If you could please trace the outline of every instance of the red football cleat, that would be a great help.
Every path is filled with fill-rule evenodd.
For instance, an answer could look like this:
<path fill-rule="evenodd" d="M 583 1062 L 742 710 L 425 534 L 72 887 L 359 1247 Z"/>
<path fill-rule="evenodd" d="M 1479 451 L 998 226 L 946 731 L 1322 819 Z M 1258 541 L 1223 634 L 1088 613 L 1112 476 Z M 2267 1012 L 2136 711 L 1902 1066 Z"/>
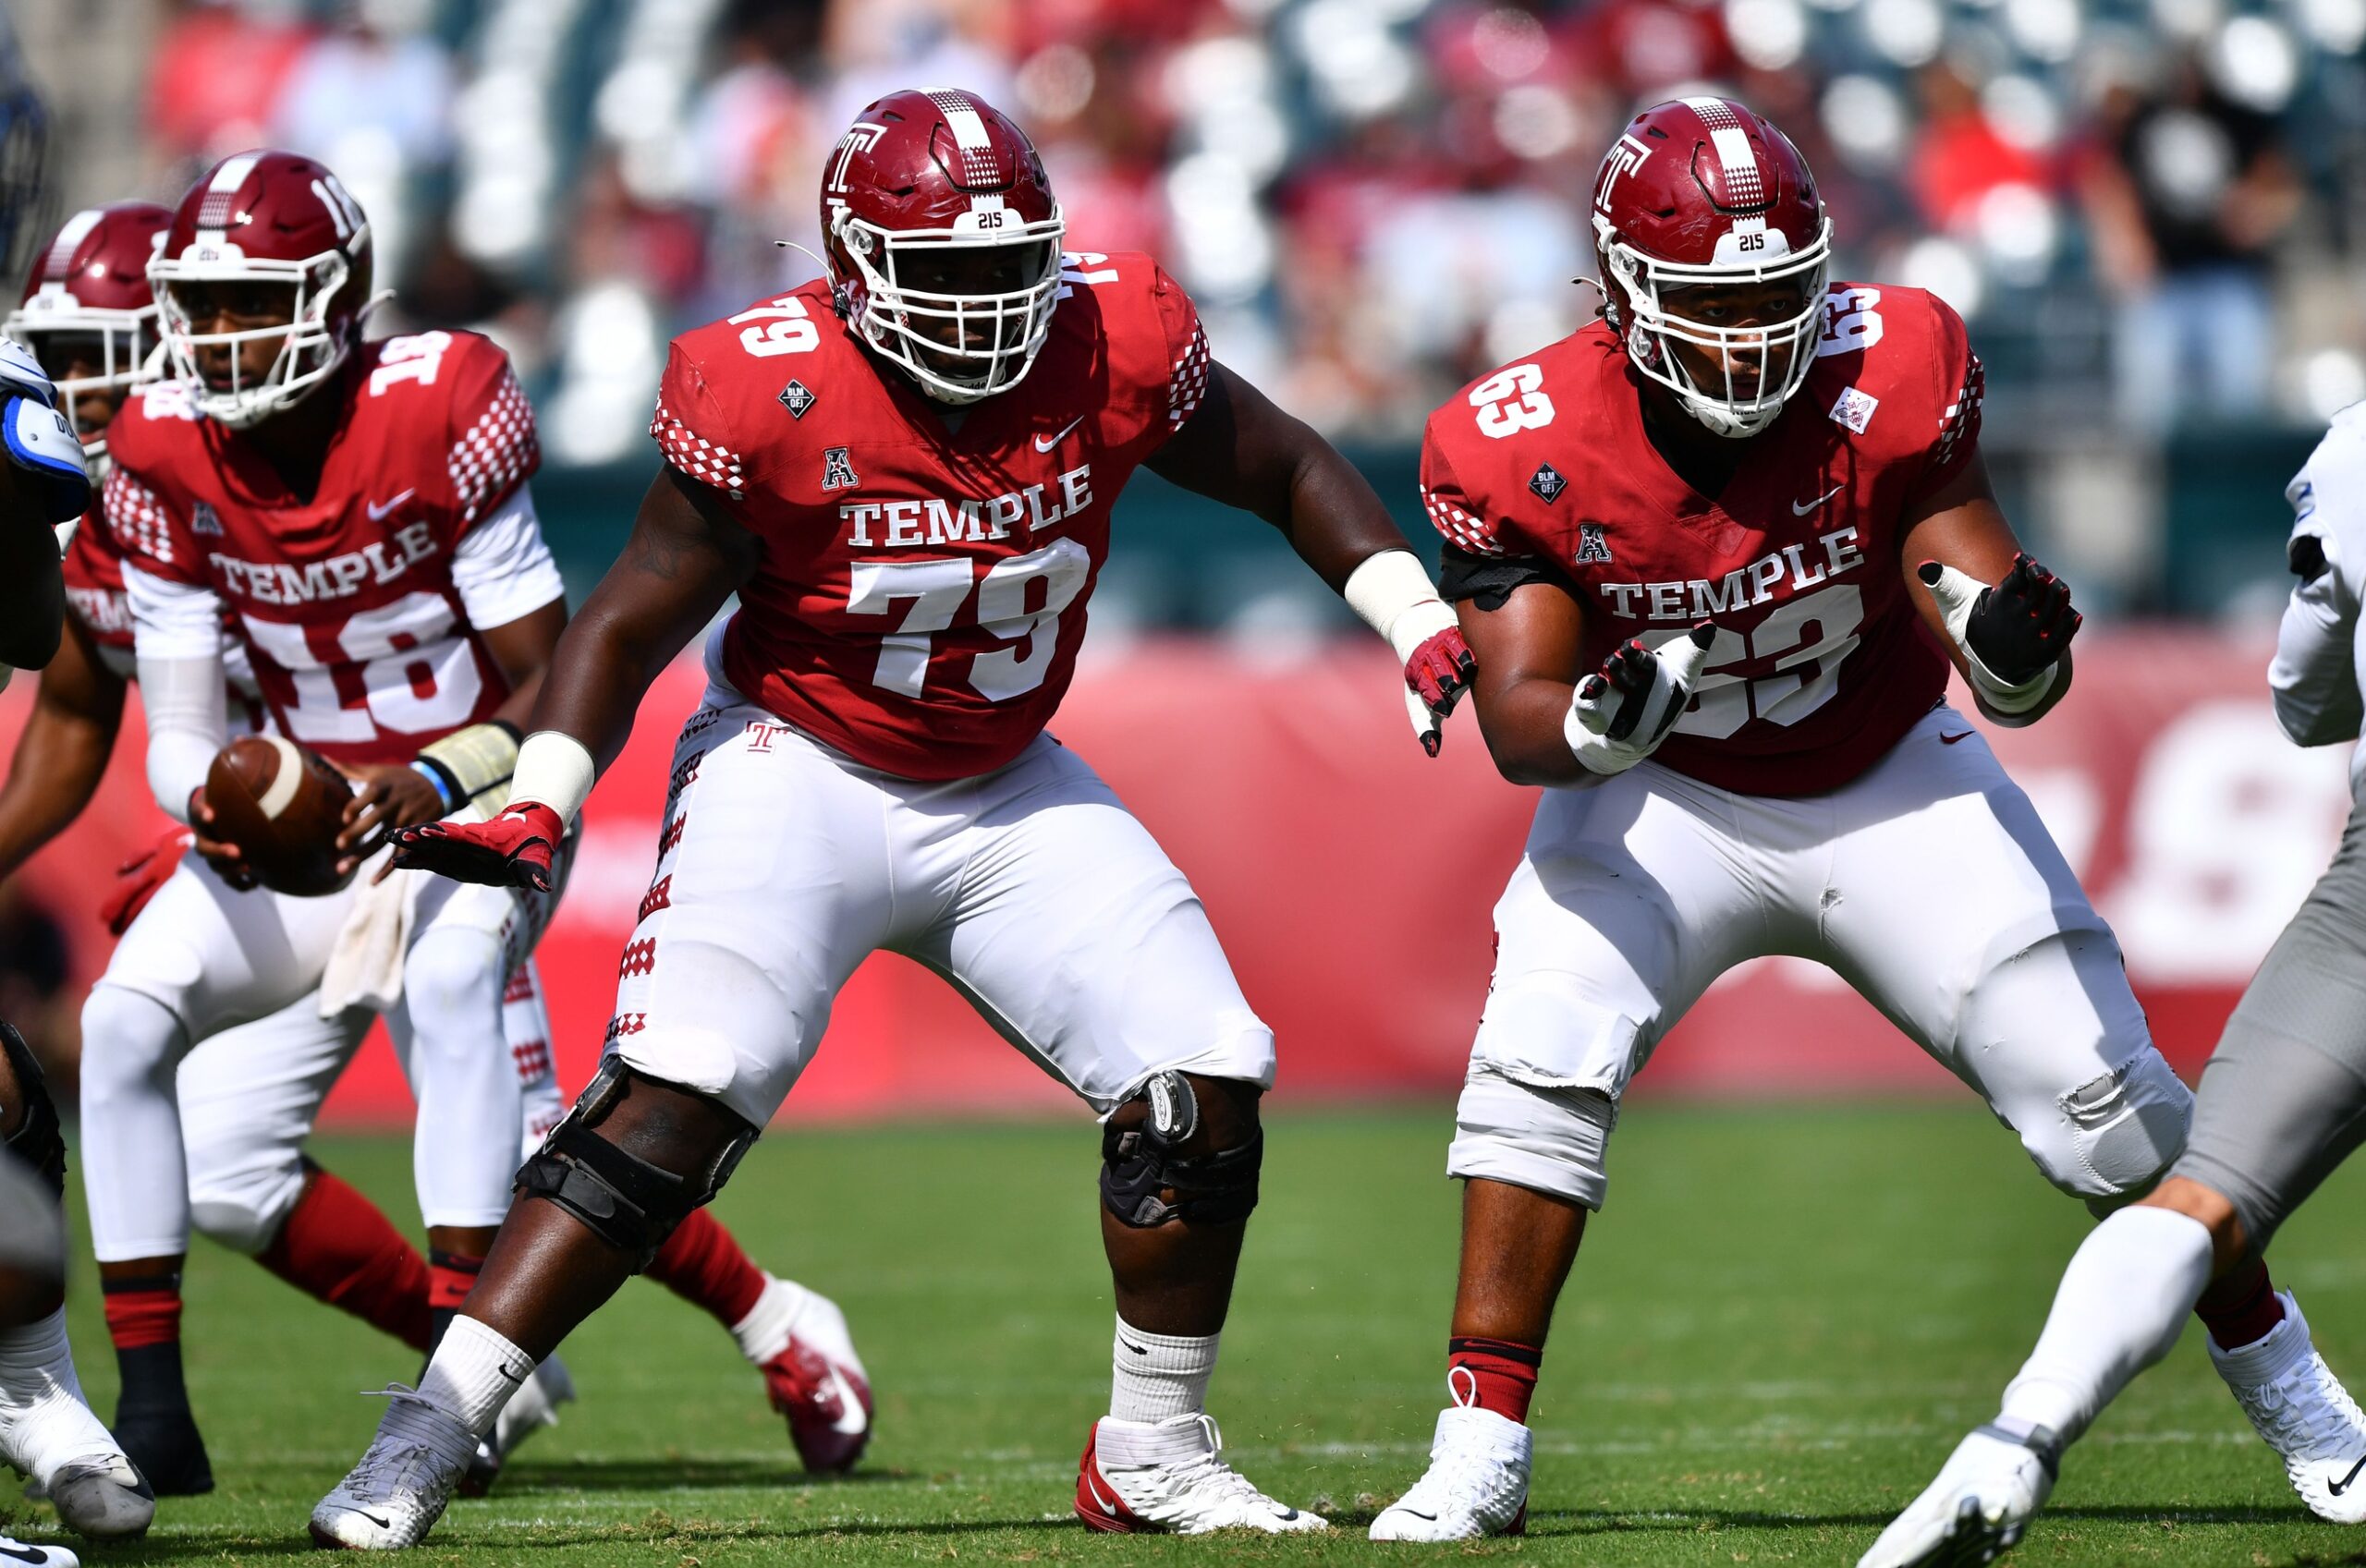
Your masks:
<path fill-rule="evenodd" d="M 787 1418 L 793 1441 L 808 1471 L 833 1475 L 849 1470 L 859 1459 L 870 1440 L 874 1402 L 861 1369 L 832 1358 L 805 1340 L 792 1338 L 787 1348 L 762 1366 L 770 1404 Z"/>

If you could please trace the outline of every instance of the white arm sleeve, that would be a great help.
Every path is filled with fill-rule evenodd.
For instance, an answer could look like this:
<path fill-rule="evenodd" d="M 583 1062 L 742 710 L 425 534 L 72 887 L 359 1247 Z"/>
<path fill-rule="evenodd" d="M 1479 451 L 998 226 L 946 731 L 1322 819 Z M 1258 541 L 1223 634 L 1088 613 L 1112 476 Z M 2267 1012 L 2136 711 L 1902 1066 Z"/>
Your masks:
<path fill-rule="evenodd" d="M 2366 551 L 2366 421 L 2340 419 L 2287 491 L 2297 515 L 2291 541 L 2297 561 L 2311 549 L 2323 552 L 2323 568 L 2296 584 L 2283 615 L 2268 680 L 2279 723 L 2297 744 L 2308 746 L 2333 744 L 2359 737 L 2366 706 L 2361 700 L 2359 579 Z"/>
<path fill-rule="evenodd" d="M 203 784 L 212 760 L 227 739 L 221 602 L 213 590 L 169 582 L 127 563 L 123 574 L 134 624 L 138 670 L 149 734 L 146 772 L 159 806 L 176 820 L 187 821 L 189 794 Z"/>
<path fill-rule="evenodd" d="M 480 629 L 505 626 L 565 597 L 565 586 L 543 535 L 530 490 L 522 485 L 498 512 L 474 526 L 459 539 L 452 563 L 452 577 L 470 624 Z"/>
<path fill-rule="evenodd" d="M 200 659 L 138 659 L 138 674 L 149 732 L 146 772 L 159 806 L 177 820 L 188 821 L 190 794 L 204 784 L 212 761 L 227 739 L 225 683 L 218 648 L 213 657 Z"/>

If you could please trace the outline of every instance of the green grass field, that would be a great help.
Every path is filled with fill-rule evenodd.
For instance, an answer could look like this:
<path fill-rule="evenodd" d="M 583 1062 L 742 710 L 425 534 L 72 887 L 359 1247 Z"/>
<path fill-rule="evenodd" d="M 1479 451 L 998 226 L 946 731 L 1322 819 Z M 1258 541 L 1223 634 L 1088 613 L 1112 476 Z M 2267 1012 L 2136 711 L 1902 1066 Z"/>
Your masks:
<path fill-rule="evenodd" d="M 1105 1399 L 1111 1316 L 1094 1229 L 1095 1136 L 1090 1124 L 812 1132 L 770 1136 L 746 1161 L 718 1210 L 771 1268 L 813 1282 L 846 1306 L 879 1391 L 879 1438 L 851 1480 L 810 1484 L 726 1335 L 658 1288 L 636 1282 L 565 1347 L 584 1398 L 519 1456 L 492 1501 L 456 1503 L 421 1556 L 436 1562 L 709 1568 L 771 1561 L 1358 1562 L 1436 1549 L 1372 1547 L 1358 1526 L 1419 1473 L 1438 1404 L 1457 1194 L 1443 1175 L 1445 1107 L 1426 1113 L 1279 1115 L 1213 1403 L 1234 1458 L 1272 1492 L 1327 1512 L 1347 1529 L 1316 1540 L 1139 1541 L 1092 1536 L 1069 1516 L 1077 1451 Z M 1714 1109 L 1635 1105 L 1617 1138 L 1613 1195 L 1564 1301 L 1535 1409 L 1538 1460 L 1528 1538 L 1465 1549 L 1499 1559 L 1624 1563 L 1851 1562 L 1968 1428 L 1991 1415 L 2086 1223 L 1977 1107 Z M 409 1355 L 223 1252 L 201 1248 L 188 1282 L 190 1380 L 220 1485 L 209 1498 L 168 1501 L 146 1543 L 88 1556 L 102 1562 L 259 1559 L 305 1550 L 304 1516 L 366 1442 L 381 1406 L 356 1392 L 414 1373 Z M 2030 1563 L 2366 1563 L 2366 1538 L 2307 1517 L 2208 1367 L 2195 1331 L 2075 1449 L 2053 1508 L 2014 1559 Z M 2366 1173 L 2345 1173 L 2285 1232 L 2275 1259 L 2336 1365 L 2366 1374 Z M 409 1216 L 408 1141 L 327 1140 L 323 1161 Z M 73 1299 L 84 1380 L 103 1414 L 113 1411 L 114 1376 L 86 1264 Z"/>

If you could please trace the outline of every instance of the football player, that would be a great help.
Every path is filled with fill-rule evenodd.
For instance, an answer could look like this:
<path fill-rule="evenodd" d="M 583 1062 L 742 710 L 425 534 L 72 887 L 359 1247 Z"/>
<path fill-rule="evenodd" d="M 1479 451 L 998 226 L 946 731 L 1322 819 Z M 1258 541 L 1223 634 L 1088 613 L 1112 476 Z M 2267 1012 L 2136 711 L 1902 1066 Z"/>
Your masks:
<path fill-rule="evenodd" d="M 2256 1429 L 2281 1453 L 2290 1484 L 2316 1515 L 2341 1523 L 2366 1523 L 2366 1418 L 2330 1374 L 2290 1294 L 2270 1291 L 2256 1264 L 2279 1227 L 2366 1138 L 2366 808 L 2354 808 L 2333 861 L 2253 977 L 2203 1072 L 2187 1149 L 2157 1189 L 2099 1225 L 2070 1261 L 2034 1352 L 2005 1392 L 1999 1416 L 1964 1439 L 1931 1486 L 1892 1524 L 1862 1560 L 1862 1568 L 1987 1562 L 2017 1542 L 2053 1489 L 2062 1453 L 2133 1378 L 2170 1352 L 2195 1304 L 2249 1276 L 2267 1333 L 2230 1348 L 2213 1327 L 2207 1348 Z M 2286 610 L 2268 678 L 2278 720 L 2295 744 L 2317 747 L 2358 740 L 2365 702 L 2359 674 L 2366 665 L 2366 403 L 2342 412 L 2286 492 L 2297 513 L 2287 557 L 2298 579 Z M 2366 801 L 2366 748 L 2352 757 L 2352 785 Z"/>
<path fill-rule="evenodd" d="M 265 1018 L 222 1031 L 184 1058 L 177 1080 L 195 1228 L 424 1353 L 431 1335 L 430 1265 L 366 1197 L 310 1160 L 303 1149 L 325 1094 L 357 1051 L 374 1014 L 359 1006 L 323 1017 L 316 991 Z M 43 676 L 0 795 L 0 879 L 56 835 L 89 805 L 108 760 L 136 666 L 121 549 L 101 519 L 91 519 L 67 549 L 67 636 Z M 94 480 L 105 477 L 105 428 L 132 388 L 156 379 L 160 346 L 146 268 L 172 217 L 166 208 L 120 202 L 75 214 L 40 254 L 23 302 L 0 329 L 32 346 L 57 379 Z M 717 1318 L 757 1367 L 809 1469 L 850 1466 L 868 1434 L 868 1389 L 834 1303 L 756 1267 L 721 1223 L 703 1214 L 671 1241 L 650 1274 Z M 564 1111 L 549 1052 L 550 1026 L 531 961 L 511 977 L 502 1011 L 506 1048 L 520 1079 L 524 1154 L 530 1154 Z M 210 1464 L 177 1380 L 142 1413 L 121 1421 L 142 1465 L 181 1493 L 210 1486 Z M 482 1451 L 470 1486 L 481 1490 L 515 1443 L 552 1416 L 552 1398 L 564 1396 L 565 1370 L 553 1359 Z M 131 865 L 107 912 L 119 937 L 177 866 L 191 834 L 179 827 Z M 225 635 L 226 707 L 240 733 L 276 733 L 240 638 Z M 178 1313 L 119 1313 L 122 1353 L 144 1366 L 178 1339 Z"/>
<path fill-rule="evenodd" d="M 1375 1539 L 1457 1539 L 1522 1528 L 1532 1451 L 1525 1418 L 1555 1304 L 1605 1183 L 1605 1152 L 1626 1084 L 1701 991 L 1736 964 L 1774 953 L 1824 962 L 1984 1100 L 2051 1183 L 2104 1212 L 2152 1188 L 2184 1145 L 2191 1096 L 2154 1050 L 2114 940 L 2025 797 L 1945 694 L 1951 662 L 1992 722 L 2032 723 L 2068 690 L 2077 616 L 2064 585 L 2018 549 L 1978 454 L 1982 371 L 1956 312 L 1921 289 L 1830 281 L 1831 227 L 1804 160 L 1779 130 L 1737 103 L 1707 96 L 1660 103 L 1636 115 L 1601 165 L 1591 202 L 1604 303 L 1602 320 L 1475 383 L 1431 416 L 1423 443 L 1422 499 L 1446 541 L 1443 577 L 1480 663 L 1478 721 L 1502 773 L 1543 790 L 1524 857 L 1496 908 L 1497 959 L 1459 1102 L 1448 1171 L 1464 1181 L 1461 1260 L 1448 1346 L 1448 1393 L 1425 1476 L 1372 1525 Z M 2269 1332 L 2252 1273 L 2202 1306 L 2213 1334 L 2231 1349 Z"/>
<path fill-rule="evenodd" d="M 180 1263 L 192 1217 L 174 1071 L 193 1046 L 320 992 L 320 1015 L 343 1021 L 360 1003 L 383 1006 L 419 1099 L 417 1175 L 428 1227 L 426 1340 L 450 1319 L 506 1203 L 526 1104 L 504 1029 L 504 997 L 550 907 L 547 894 L 491 894 L 424 877 L 359 882 L 318 900 L 259 892 L 236 846 L 210 840 L 202 779 L 225 735 L 224 618 L 250 661 L 274 730 L 335 759 L 360 785 L 340 845 L 353 871 L 390 826 L 465 809 L 505 784 L 514 745 L 501 706 L 529 699 L 567 611 L 524 482 L 537 457 L 531 416 L 500 351 L 470 333 L 361 341 L 370 283 L 368 223 L 328 169 L 286 153 L 257 152 L 225 160 L 183 198 L 150 272 L 177 380 L 142 387 L 110 425 L 106 521 L 127 554 L 122 568 L 149 716 L 149 778 L 166 809 L 190 821 L 199 853 L 165 881 L 84 1007 L 83 1102 L 94 1238 L 123 1373 L 123 1426 L 183 1467 L 179 1490 L 201 1490 L 208 1476 L 180 1376 Z M 766 1351 L 766 1384 L 789 1409 L 801 1452 L 835 1460 L 864 1423 L 839 1365 L 854 1365 L 834 1307 L 757 1270 L 718 1228 L 694 1237 L 676 1279 Z M 262 1247 L 296 1234 L 365 1251 L 373 1319 L 418 1324 L 409 1254 L 297 1162 L 293 1146 L 334 1073 L 330 1051 L 292 1064 L 261 1141 L 236 1149 L 234 1222 Z M 349 996 L 325 996 L 333 953 L 400 954 L 392 970 L 355 968 Z M 302 1199 L 324 1195 L 334 1211 L 306 1222 Z"/>
<path fill-rule="evenodd" d="M 1043 732 L 1070 680 L 1117 492 L 1138 466 L 1264 517 L 1396 648 L 1425 746 L 1466 681 L 1470 662 L 1450 615 L 1372 490 L 1331 447 L 1213 359 L 1189 298 L 1147 256 L 1061 252 L 1062 214 L 1025 133 L 970 92 L 896 91 L 867 107 L 827 160 L 821 200 L 829 274 L 676 340 L 652 428 L 665 456 L 628 544 L 566 639 L 537 707 L 510 808 L 492 824 L 431 829 L 403 841 L 403 861 L 507 886 L 540 887 L 599 766 L 616 756 L 649 682 L 736 591 L 741 607 L 706 643 L 709 690 L 682 728 L 655 876 L 629 943 L 603 1071 L 529 1169 L 486 1268 L 415 1398 L 396 1400 L 364 1458 L 312 1514 L 316 1539 L 353 1547 L 412 1546 L 439 1517 L 466 1454 L 518 1380 L 722 1185 L 811 1057 L 839 986 L 871 951 L 897 950 L 947 977 L 1001 1032 L 1104 1119 L 1101 1231 L 1116 1282 L 1113 1403 L 1084 1445 L 1075 1509 L 1104 1531 L 1320 1530 L 1323 1520 L 1268 1497 L 1225 1462 L 1204 1404 L 1262 1153 L 1257 1103 L 1274 1069 L 1272 1034 L 1248 1007 L 1189 884 L 1086 763 Z"/>

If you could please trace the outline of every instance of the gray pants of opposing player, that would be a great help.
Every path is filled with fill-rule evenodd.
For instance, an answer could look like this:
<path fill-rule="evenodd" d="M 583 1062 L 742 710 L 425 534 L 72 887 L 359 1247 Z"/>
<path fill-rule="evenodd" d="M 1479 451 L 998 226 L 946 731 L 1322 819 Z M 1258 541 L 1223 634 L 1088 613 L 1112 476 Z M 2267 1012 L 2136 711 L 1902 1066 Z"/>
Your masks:
<path fill-rule="evenodd" d="M 2171 1173 L 2203 1184 L 2230 1200 L 2254 1249 L 2263 1250 L 2278 1227 L 2366 1137 L 2366 788 L 2362 786 L 2332 864 L 2276 942 L 2238 1004 L 2201 1077 L 2189 1143 Z"/>

